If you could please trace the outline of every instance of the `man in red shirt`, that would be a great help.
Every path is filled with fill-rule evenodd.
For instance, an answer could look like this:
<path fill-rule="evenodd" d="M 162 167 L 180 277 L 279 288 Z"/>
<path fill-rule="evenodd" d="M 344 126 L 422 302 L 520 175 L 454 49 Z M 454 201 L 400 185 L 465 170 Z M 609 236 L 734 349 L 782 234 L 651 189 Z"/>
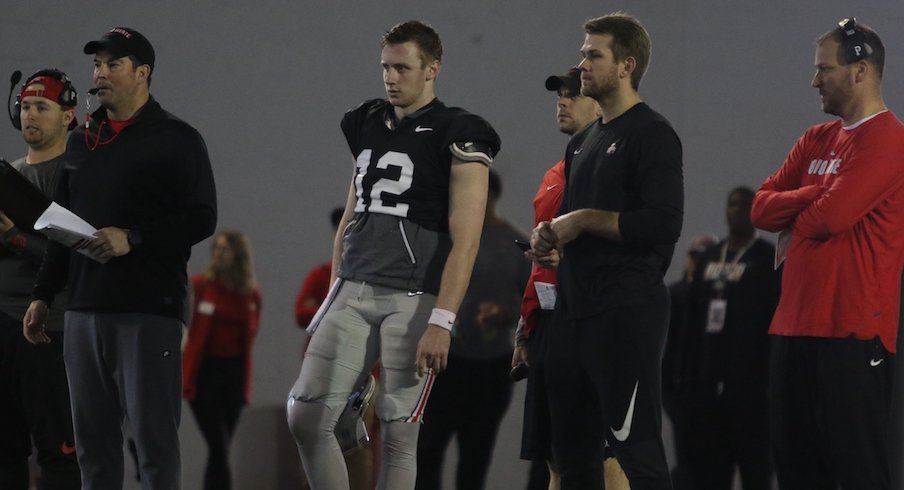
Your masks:
<path fill-rule="evenodd" d="M 810 127 L 792 149 L 782 166 L 761 185 L 752 207 L 752 220 L 758 228 L 781 233 L 775 262 L 784 261 L 781 298 L 771 324 L 771 421 L 778 479 L 782 488 L 890 488 L 888 449 L 891 392 L 904 241 L 904 126 L 885 106 L 880 89 L 885 54 L 883 44 L 874 31 L 848 18 L 817 40 L 813 86 L 819 91 L 823 111 L 840 119 Z"/>

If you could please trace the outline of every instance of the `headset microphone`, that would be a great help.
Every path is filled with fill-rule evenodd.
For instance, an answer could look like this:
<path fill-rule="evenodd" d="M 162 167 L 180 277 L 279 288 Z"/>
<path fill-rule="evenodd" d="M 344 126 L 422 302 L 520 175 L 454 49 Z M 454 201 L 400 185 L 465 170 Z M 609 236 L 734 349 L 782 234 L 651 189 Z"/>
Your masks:
<path fill-rule="evenodd" d="M 12 98 L 12 95 L 16 86 L 22 78 L 22 71 L 17 70 L 12 73 L 10 80 L 10 84 L 11 82 L 8 98 L 8 115 L 12 124 L 18 130 L 21 126 L 16 124 L 17 118 L 13 114 L 10 106 Z"/>
<path fill-rule="evenodd" d="M 85 119 L 85 123 L 86 137 L 87 138 L 88 131 L 90 128 L 90 121 L 91 117 L 90 112 L 90 99 L 86 98 L 87 110 Z M 96 96 L 100 89 L 96 87 L 93 87 L 86 92 L 90 96 Z"/>

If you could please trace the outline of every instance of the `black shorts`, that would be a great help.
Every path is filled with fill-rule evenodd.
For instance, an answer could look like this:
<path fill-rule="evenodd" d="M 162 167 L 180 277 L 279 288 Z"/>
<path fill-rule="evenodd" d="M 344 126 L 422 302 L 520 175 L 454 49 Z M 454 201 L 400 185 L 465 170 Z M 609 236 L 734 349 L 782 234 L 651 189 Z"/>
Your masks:
<path fill-rule="evenodd" d="M 564 480 L 567 473 L 589 474 L 602 459 L 602 446 L 608 441 L 629 477 L 636 477 L 663 483 L 658 488 L 668 488 L 668 468 L 661 436 L 661 361 L 668 324 L 669 310 L 668 292 L 664 285 L 656 285 L 645 296 L 633 298 L 630 304 L 621 305 L 589 318 L 569 319 L 564 312 L 556 311 L 549 328 L 554 333 L 546 338 L 543 371 L 550 410 L 552 453 Z"/>
<path fill-rule="evenodd" d="M 536 313 L 537 321 L 531 334 L 528 346 L 528 359 L 529 367 L 524 405 L 524 410 L 520 459 L 538 461 L 547 461 L 551 459 L 551 433 L 549 407 L 544 372 L 545 366 L 543 356 L 552 311 L 541 310 Z"/>

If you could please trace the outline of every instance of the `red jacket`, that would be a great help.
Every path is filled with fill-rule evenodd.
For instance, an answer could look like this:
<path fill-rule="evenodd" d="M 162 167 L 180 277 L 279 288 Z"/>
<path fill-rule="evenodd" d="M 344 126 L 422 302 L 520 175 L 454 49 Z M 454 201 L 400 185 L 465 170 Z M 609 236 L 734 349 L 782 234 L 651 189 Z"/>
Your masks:
<path fill-rule="evenodd" d="M 751 214 L 754 225 L 768 231 L 790 230 L 791 238 L 785 257 L 780 302 L 771 323 L 770 333 L 787 336 L 805 336 L 838 338 L 851 336 L 863 340 L 879 337 L 888 352 L 894 352 L 899 319 L 900 283 L 904 250 L 904 127 L 891 112 L 886 111 L 852 128 L 843 129 L 839 120 L 811 127 L 796 143 L 780 169 L 767 179 L 756 193 Z"/>
<path fill-rule="evenodd" d="M 225 315 L 239 317 L 229 319 L 242 323 L 241 354 L 244 364 L 245 403 L 250 400 L 250 393 L 252 358 L 252 346 L 259 327 L 261 303 L 260 291 L 256 288 L 248 295 L 240 296 L 225 289 L 221 283 L 209 281 L 203 274 L 192 277 L 193 295 L 192 317 L 189 328 L 188 337 L 183 354 L 183 397 L 189 400 L 193 399 L 197 390 L 196 382 L 202 361 L 212 343 L 216 342 L 214 320 Z M 242 303 L 227 303 L 241 299 Z"/>
<path fill-rule="evenodd" d="M 535 216 L 534 226 L 543 221 L 551 221 L 556 215 L 561 203 L 565 184 L 564 167 L 564 160 L 561 160 L 545 173 L 533 201 Z M 522 301 L 521 315 L 525 322 L 525 335 L 530 336 L 536 324 L 536 318 L 534 314 L 541 308 L 535 285 L 536 281 L 552 284 L 557 284 L 556 269 L 543 267 L 533 264 L 530 276 L 525 289 Z"/>

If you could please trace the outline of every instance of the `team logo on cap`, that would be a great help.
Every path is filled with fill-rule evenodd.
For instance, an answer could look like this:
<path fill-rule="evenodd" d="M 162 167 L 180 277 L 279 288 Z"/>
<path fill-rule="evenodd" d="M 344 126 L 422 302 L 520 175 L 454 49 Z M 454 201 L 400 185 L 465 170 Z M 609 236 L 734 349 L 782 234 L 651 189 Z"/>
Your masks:
<path fill-rule="evenodd" d="M 117 27 L 110 30 L 111 33 L 116 33 L 123 36 L 127 38 L 131 38 L 131 33 L 126 30 L 122 28 Z"/>

